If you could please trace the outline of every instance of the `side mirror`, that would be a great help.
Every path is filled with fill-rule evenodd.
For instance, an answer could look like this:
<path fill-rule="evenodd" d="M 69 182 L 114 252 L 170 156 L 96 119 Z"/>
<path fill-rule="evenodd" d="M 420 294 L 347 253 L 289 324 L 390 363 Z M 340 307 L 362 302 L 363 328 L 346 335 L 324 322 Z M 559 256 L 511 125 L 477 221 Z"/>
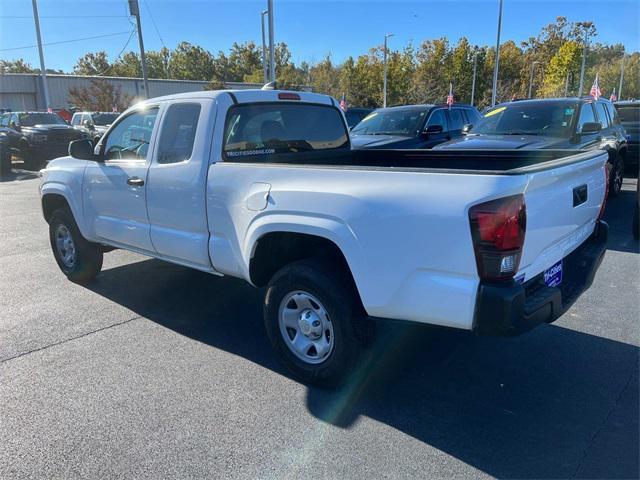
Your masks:
<path fill-rule="evenodd" d="M 473 125 L 471 124 L 465 124 L 462 129 L 462 134 L 465 135 L 469 133 L 473 127 Z"/>
<path fill-rule="evenodd" d="M 100 161 L 98 156 L 94 155 L 94 147 L 92 143 L 89 139 L 82 139 L 73 141 L 69 145 L 68 152 L 71 157 L 78 159 L 97 161 Z"/>
<path fill-rule="evenodd" d="M 424 132 L 424 133 L 428 134 L 441 133 L 443 130 L 443 126 L 441 125 L 431 125 L 429 126 L 428 126 Z"/>
<path fill-rule="evenodd" d="M 584 124 L 579 134 L 588 134 L 595 133 L 599 132 L 602 128 L 602 125 L 598 122 L 588 122 Z"/>
<path fill-rule="evenodd" d="M 83 122 L 83 126 L 90 130 L 94 130 L 95 128 L 93 122 L 90 120 L 84 120 Z"/>

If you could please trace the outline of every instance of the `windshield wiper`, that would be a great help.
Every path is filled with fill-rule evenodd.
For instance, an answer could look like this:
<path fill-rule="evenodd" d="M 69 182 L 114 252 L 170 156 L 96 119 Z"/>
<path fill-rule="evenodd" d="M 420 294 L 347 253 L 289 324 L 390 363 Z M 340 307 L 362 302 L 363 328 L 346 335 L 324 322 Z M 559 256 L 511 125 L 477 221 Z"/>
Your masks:
<path fill-rule="evenodd" d="M 540 135 L 540 133 L 534 132 L 514 131 L 508 131 L 510 132 L 505 132 L 501 134 L 503 135 Z"/>

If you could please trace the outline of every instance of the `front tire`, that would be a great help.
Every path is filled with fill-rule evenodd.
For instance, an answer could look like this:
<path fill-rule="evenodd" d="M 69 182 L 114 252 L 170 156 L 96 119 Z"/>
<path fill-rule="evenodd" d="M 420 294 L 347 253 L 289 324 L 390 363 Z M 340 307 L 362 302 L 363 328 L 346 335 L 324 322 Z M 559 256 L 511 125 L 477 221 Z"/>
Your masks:
<path fill-rule="evenodd" d="M 267 288 L 264 305 L 264 317 L 265 327 L 272 346 L 285 366 L 302 382 L 323 387 L 334 387 L 344 382 L 355 368 L 362 352 L 363 341 L 357 330 L 364 320 L 353 288 L 343 276 L 326 267 L 319 260 L 303 260 L 284 267 L 273 276 Z"/>
<path fill-rule="evenodd" d="M 54 211 L 49 221 L 49 232 L 51 248 L 59 267 L 69 280 L 79 283 L 86 283 L 90 281 L 100 272 L 103 262 L 103 252 L 99 245 L 94 244 L 88 241 L 82 236 L 72 215 L 68 208 L 61 208 Z"/>

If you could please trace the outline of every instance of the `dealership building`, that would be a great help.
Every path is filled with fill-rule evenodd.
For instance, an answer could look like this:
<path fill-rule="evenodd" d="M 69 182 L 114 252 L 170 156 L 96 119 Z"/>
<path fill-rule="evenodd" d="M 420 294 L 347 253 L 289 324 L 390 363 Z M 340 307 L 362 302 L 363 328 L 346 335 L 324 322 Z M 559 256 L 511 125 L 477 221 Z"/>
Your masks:
<path fill-rule="evenodd" d="M 44 98 L 42 77 L 38 74 L 18 74 L 6 73 L 0 75 L 0 109 L 9 109 L 13 111 L 23 111 L 46 110 L 46 106 Z M 47 80 L 52 108 L 57 109 L 74 107 L 69 102 L 69 88 L 86 88 L 90 86 L 92 80 L 104 80 L 120 88 L 122 93 L 137 99 L 145 99 L 144 80 L 139 78 L 65 75 L 58 74 L 47 74 Z M 179 93 L 203 90 L 210 82 L 203 81 L 156 79 L 149 79 L 149 98 Z M 231 82 L 225 82 L 225 87 L 231 89 L 238 89 L 261 88 L 262 84 Z"/>

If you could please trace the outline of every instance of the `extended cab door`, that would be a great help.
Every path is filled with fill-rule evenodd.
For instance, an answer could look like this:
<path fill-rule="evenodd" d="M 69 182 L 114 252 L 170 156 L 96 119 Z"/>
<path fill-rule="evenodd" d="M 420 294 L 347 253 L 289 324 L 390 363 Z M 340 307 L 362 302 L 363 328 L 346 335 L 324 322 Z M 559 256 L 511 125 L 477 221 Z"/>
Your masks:
<path fill-rule="evenodd" d="M 206 187 L 209 159 L 216 114 L 216 103 L 210 99 L 186 99 L 182 101 L 173 101 L 166 105 L 159 131 L 157 146 L 148 174 L 147 207 L 151 229 L 151 240 L 158 254 L 171 260 L 201 269 L 210 270 L 211 266 L 208 250 L 209 233 L 206 206 Z"/>
<path fill-rule="evenodd" d="M 83 198 L 86 222 L 95 238 L 110 244 L 127 247 L 145 252 L 153 252 L 146 206 L 147 185 L 146 184 L 150 158 L 154 148 L 154 138 L 157 127 L 156 122 L 159 111 L 159 106 L 152 106 L 132 112 L 121 118 L 101 141 L 99 147 L 104 162 L 90 162 L 86 170 L 83 185 Z"/>

